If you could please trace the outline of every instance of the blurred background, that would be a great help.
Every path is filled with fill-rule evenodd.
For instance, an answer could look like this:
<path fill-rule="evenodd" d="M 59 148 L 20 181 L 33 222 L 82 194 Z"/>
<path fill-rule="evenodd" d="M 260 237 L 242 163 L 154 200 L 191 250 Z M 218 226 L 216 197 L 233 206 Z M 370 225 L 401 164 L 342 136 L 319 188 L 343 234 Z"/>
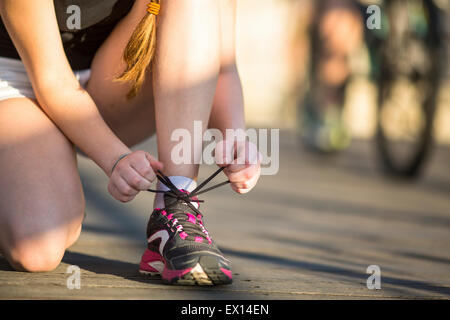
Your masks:
<path fill-rule="evenodd" d="M 402 0 L 384 1 L 328 0 L 247 0 L 238 2 L 238 63 L 243 83 L 248 126 L 280 128 L 296 131 L 299 137 L 299 143 L 314 151 L 332 153 L 346 149 L 352 140 L 374 140 L 384 169 L 396 175 L 405 177 L 417 175 L 430 153 L 433 144 L 450 145 L 450 100 L 449 53 L 450 29 L 449 0 Z"/>

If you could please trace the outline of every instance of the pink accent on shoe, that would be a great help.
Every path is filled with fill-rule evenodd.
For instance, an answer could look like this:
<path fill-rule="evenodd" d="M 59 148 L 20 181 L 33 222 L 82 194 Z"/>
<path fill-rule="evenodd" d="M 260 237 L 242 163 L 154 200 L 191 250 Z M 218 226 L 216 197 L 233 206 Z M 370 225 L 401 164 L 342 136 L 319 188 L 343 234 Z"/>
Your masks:
<path fill-rule="evenodd" d="M 221 271 L 231 279 L 232 279 L 232 272 L 229 270 L 224 268 L 220 268 Z"/>
<path fill-rule="evenodd" d="M 164 263 L 164 260 L 160 254 L 146 249 L 141 259 L 140 266 L 140 270 L 147 272 L 156 273 L 160 272 L 148 264 L 154 262 L 160 262 Z M 169 281 L 176 277 L 180 277 L 184 275 L 192 270 L 192 268 L 187 269 L 183 270 L 171 270 L 164 268 L 162 275 L 163 278 L 169 280 Z"/>
<path fill-rule="evenodd" d="M 163 278 L 169 281 L 176 277 L 180 277 L 188 273 L 193 269 L 191 268 L 190 268 L 182 270 L 172 270 L 165 268 L 162 274 L 162 278 Z"/>
<path fill-rule="evenodd" d="M 166 217 L 170 220 L 171 220 L 173 216 L 173 214 L 170 214 Z"/>
<path fill-rule="evenodd" d="M 188 221 L 194 224 L 196 224 L 196 220 L 195 216 L 189 213 L 186 213 L 186 214 L 188 217 Z"/>
<path fill-rule="evenodd" d="M 145 262 L 153 261 L 157 260 L 162 261 L 163 259 L 161 255 L 157 252 L 152 251 L 147 248 L 144 253 L 142 257 L 143 260 L 145 260 Z"/>
<path fill-rule="evenodd" d="M 183 231 L 184 232 L 179 233 L 179 235 L 184 241 L 188 235 L 187 233 Z"/>
<path fill-rule="evenodd" d="M 142 256 L 139 268 L 144 271 L 149 272 L 157 272 L 159 271 L 149 265 L 150 262 L 160 261 L 163 262 L 163 260 L 162 256 L 158 253 L 151 251 L 148 249 L 146 249 Z"/>
<path fill-rule="evenodd" d="M 195 242 L 203 242 L 203 238 L 201 237 L 195 237 Z"/>
<path fill-rule="evenodd" d="M 163 209 L 160 213 L 165 216 L 166 216 L 167 212 L 164 210 Z"/>

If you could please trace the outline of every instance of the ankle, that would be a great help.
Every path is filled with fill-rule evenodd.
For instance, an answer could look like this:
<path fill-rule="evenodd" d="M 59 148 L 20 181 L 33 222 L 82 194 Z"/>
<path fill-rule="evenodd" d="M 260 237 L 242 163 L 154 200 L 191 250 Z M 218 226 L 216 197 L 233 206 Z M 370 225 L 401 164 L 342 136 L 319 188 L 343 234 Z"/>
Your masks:
<path fill-rule="evenodd" d="M 188 177 L 182 176 L 169 176 L 170 181 L 179 189 L 183 189 L 189 192 L 193 191 L 197 186 L 197 185 L 196 181 Z M 164 193 L 157 193 L 154 200 L 154 208 L 162 208 L 165 206 L 164 203 Z M 167 191 L 169 190 L 165 185 L 158 181 L 157 186 L 156 185 L 157 190 Z"/>

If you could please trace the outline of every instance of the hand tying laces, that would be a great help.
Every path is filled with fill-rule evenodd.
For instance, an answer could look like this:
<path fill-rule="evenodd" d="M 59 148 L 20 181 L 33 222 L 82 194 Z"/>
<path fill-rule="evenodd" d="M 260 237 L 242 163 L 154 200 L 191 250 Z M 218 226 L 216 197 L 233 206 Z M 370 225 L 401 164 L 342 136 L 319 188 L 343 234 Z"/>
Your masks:
<path fill-rule="evenodd" d="M 175 199 L 167 204 L 165 208 L 157 208 L 158 211 L 167 218 L 169 227 L 176 229 L 182 239 L 190 238 L 197 242 L 202 242 L 205 238 L 210 244 L 212 241 L 206 229 L 203 224 L 202 219 L 203 215 L 192 202 L 197 203 L 204 202 L 196 197 L 201 194 L 230 183 L 229 180 L 223 182 L 202 190 L 212 179 L 225 169 L 225 167 L 221 167 L 199 185 L 190 193 L 183 189 L 179 189 L 170 181 L 169 177 L 165 176 L 159 169 L 156 175 L 157 179 L 169 189 L 168 191 L 148 189 L 147 191 L 155 193 L 165 193 L 163 195 Z M 195 215 L 180 208 L 179 203 L 185 204 L 191 209 Z"/>

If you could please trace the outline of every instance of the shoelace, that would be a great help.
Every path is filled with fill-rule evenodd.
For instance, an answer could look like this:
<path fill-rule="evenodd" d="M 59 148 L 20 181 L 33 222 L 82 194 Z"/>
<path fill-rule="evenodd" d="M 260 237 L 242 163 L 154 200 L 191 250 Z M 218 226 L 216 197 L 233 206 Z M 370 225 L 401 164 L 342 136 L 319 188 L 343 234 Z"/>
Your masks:
<path fill-rule="evenodd" d="M 202 222 L 202 213 L 191 203 L 194 202 L 200 203 L 204 200 L 198 200 L 197 196 L 200 194 L 205 193 L 214 189 L 230 183 L 229 180 L 223 182 L 202 190 L 212 179 L 226 168 L 222 167 L 217 170 L 194 189 L 192 192 L 188 193 L 187 191 L 178 189 L 170 180 L 170 179 L 159 170 L 157 172 L 156 176 L 159 181 L 169 189 L 168 191 L 149 189 L 147 191 L 155 193 L 162 193 L 177 200 L 173 204 L 177 204 L 179 200 L 183 202 L 197 215 L 196 219 L 199 220 L 199 225 L 201 229 L 201 233 L 205 234 L 208 242 L 212 242 Z M 185 211 L 176 210 L 176 211 L 172 213 L 172 223 L 173 228 L 174 226 L 184 220 L 178 220 L 179 217 L 181 219 L 180 215 L 184 215 L 188 217 Z M 193 229 L 194 225 L 182 224 L 181 228 L 176 227 L 178 231 L 182 231 L 185 228 L 191 231 L 195 234 L 199 234 L 197 230 Z M 161 212 L 172 209 L 169 207 L 161 208 Z"/>

